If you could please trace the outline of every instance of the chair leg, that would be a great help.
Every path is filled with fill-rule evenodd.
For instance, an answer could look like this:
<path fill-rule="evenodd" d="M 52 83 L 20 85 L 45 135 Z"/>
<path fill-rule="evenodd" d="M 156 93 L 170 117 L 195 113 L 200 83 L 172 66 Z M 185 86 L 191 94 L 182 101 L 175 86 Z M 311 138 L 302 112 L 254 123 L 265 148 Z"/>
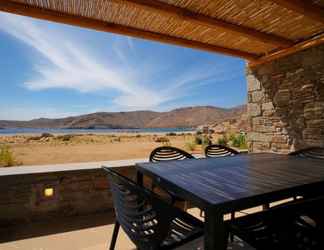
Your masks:
<path fill-rule="evenodd" d="M 109 250 L 114 250 L 115 248 L 117 238 L 120 226 L 119 222 L 116 220 L 114 228 L 112 237 Z"/>
<path fill-rule="evenodd" d="M 204 212 L 201 208 L 200 211 L 200 217 L 204 218 L 202 217 L 204 217 Z"/>
<path fill-rule="evenodd" d="M 188 201 L 185 201 L 184 204 L 184 211 L 187 212 L 189 206 Z"/>
<path fill-rule="evenodd" d="M 233 233 L 229 233 L 229 237 L 231 242 L 234 242 L 234 234 Z M 231 212 L 230 216 L 230 220 L 234 220 L 235 218 L 235 212 Z"/>

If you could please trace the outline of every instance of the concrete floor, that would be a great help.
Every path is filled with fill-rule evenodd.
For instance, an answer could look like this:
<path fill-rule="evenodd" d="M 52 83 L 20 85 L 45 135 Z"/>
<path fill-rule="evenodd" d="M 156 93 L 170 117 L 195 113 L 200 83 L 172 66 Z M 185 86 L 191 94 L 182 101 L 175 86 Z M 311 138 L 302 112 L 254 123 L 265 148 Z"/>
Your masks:
<path fill-rule="evenodd" d="M 44 223 L 35 223 L 31 225 L 22 225 L 13 229 L 10 229 L 6 237 L 2 232 L 0 238 L 3 243 L 0 243 L 0 250 L 106 250 L 110 241 L 113 229 L 113 216 L 110 212 L 106 214 L 95 215 L 73 218 L 69 218 L 63 221 L 55 221 Z M 135 247 L 121 229 L 118 239 L 116 250 L 128 250 L 135 249 Z"/>
<path fill-rule="evenodd" d="M 5 233 L 4 232 L 0 232 L 0 246 L 0 250 L 107 250 L 109 246 L 114 226 L 114 216 L 111 212 L 106 214 L 103 214 L 79 217 L 71 218 L 61 221 L 54 221 L 43 223 L 35 223 L 31 225 L 22 225 L 11 229 Z M 132 250 L 136 248 L 121 228 L 115 250 Z M 195 242 L 194 246 L 190 245 L 180 249 L 184 250 L 197 249 L 202 243 L 202 239 Z M 199 209 L 190 209 L 190 213 L 199 216 Z"/>
<path fill-rule="evenodd" d="M 56 220 L 51 222 L 28 224 L 13 228 L 9 228 L 5 230 L 0 231 L 0 250 L 107 250 L 110 242 L 114 224 L 114 217 L 112 213 L 107 213 L 81 217 L 68 218 L 63 220 Z M 116 250 L 133 250 L 135 247 L 122 230 L 120 230 L 116 247 Z M 198 249 L 202 250 L 202 244 L 203 240 L 199 239 L 193 244 L 187 245 L 181 250 Z M 261 210 L 261 206 L 253 209 L 245 210 L 243 213 L 237 212 L 235 216 L 244 216 L 245 213 L 253 213 Z M 199 209 L 189 209 L 189 212 L 195 216 L 199 217 Z M 234 250 L 237 248 L 228 248 Z M 225 215 L 225 219 L 229 218 Z"/>
<path fill-rule="evenodd" d="M 22 225 L 18 227 L 11 228 L 6 232 L 0 232 L 0 245 L 0 250 L 107 250 L 110 242 L 114 224 L 114 216 L 111 212 L 106 214 L 103 214 L 79 217 L 72 218 L 68 218 L 64 220 L 54 221 L 43 223 L 34 223 L 30 225 Z M 117 240 L 116 250 L 132 250 L 136 248 L 121 229 Z M 196 216 L 200 215 L 198 209 L 190 209 L 190 212 Z M 198 249 L 194 247 L 187 248 L 184 249 Z"/>
<path fill-rule="evenodd" d="M 108 242 L 112 233 L 112 225 L 102 226 L 86 229 L 79 230 L 68 232 L 49 235 L 45 236 L 19 240 L 7 243 L 0 244 L 0 249 L 3 250 L 70 250 L 101 250 L 108 249 Z M 133 244 L 129 240 L 124 233 L 120 233 L 118 240 L 118 243 L 116 249 L 127 250 L 134 249 Z"/>

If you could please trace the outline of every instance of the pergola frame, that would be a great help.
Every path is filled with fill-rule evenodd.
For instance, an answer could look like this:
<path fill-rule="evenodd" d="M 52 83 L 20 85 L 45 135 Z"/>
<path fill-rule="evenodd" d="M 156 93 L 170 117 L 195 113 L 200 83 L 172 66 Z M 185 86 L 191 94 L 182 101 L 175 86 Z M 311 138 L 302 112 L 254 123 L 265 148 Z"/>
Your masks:
<path fill-rule="evenodd" d="M 214 17 L 185 8 L 161 1 L 151 0 L 100 0 L 104 3 L 105 1 L 117 4 L 122 7 L 124 5 L 151 12 L 157 15 L 165 15 L 169 18 L 175 18 L 180 21 L 203 27 L 210 29 L 216 29 L 244 38 L 274 47 L 262 54 L 253 52 L 243 48 L 234 48 L 206 42 L 188 38 L 156 31 L 131 26 L 76 14 L 57 10 L 53 8 L 46 8 L 34 4 L 30 4 L 30 1 L 4 0 L 0 2 L 0 11 L 42 19 L 96 30 L 130 36 L 197 49 L 213 52 L 220 53 L 245 59 L 249 61 L 251 66 L 261 64 L 318 44 L 324 43 L 324 36 L 321 34 L 324 30 L 324 8 L 309 1 L 295 0 L 266 0 L 288 10 L 296 13 L 317 24 L 322 24 L 323 29 L 320 33 L 311 34 L 301 39 L 295 40 L 273 33 L 265 32 L 259 29 L 248 27 L 238 23 L 228 21 L 223 18 Z"/>

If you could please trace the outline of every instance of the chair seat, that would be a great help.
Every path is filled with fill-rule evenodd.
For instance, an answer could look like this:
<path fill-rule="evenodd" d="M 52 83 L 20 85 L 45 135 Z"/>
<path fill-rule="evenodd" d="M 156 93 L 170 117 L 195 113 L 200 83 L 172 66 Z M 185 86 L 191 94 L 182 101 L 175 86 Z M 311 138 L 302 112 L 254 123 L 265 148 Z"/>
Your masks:
<path fill-rule="evenodd" d="M 196 239 L 204 235 L 204 227 L 203 222 L 188 214 L 181 218 L 179 217 L 173 220 L 170 226 L 169 234 L 168 235 L 162 243 L 160 248 L 165 250 L 166 249 L 173 249 L 178 246 L 176 245 L 184 244 L 184 242 L 188 242 Z"/>

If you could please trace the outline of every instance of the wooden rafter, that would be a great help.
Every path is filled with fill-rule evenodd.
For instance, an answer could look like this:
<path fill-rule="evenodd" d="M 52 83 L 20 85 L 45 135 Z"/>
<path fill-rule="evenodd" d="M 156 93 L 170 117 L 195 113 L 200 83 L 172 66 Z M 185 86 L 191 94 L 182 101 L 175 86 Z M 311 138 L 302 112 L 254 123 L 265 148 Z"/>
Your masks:
<path fill-rule="evenodd" d="M 262 64 L 268 63 L 277 59 L 290 55 L 309 48 L 324 44 L 324 35 L 320 35 L 320 36 L 314 38 L 297 44 L 292 47 L 284 49 L 281 50 L 276 52 L 259 58 L 259 59 L 249 63 L 249 67 L 252 68 Z"/>
<path fill-rule="evenodd" d="M 320 7 L 321 6 L 316 6 L 312 4 L 310 0 L 269 0 L 271 1 L 286 8 L 296 12 L 316 21 L 323 23 L 324 23 L 324 8 Z"/>
<path fill-rule="evenodd" d="M 294 44 L 291 40 L 277 36 L 277 35 L 261 32 L 254 29 L 226 22 L 220 19 L 214 18 L 208 16 L 193 12 L 189 10 L 178 7 L 156 0 L 112 0 L 118 2 L 126 2 L 134 4 L 139 6 L 142 8 L 146 8 L 153 11 L 170 15 L 174 16 L 178 18 L 212 28 L 220 28 L 224 30 L 233 32 L 237 33 L 242 36 L 250 38 L 264 43 L 271 44 L 282 47 L 288 47 Z"/>
<path fill-rule="evenodd" d="M 27 16 L 40 19 L 87 28 L 107 32 L 130 36 L 150 40 L 186 47 L 203 50 L 216 53 L 220 53 L 249 60 L 251 61 L 256 60 L 259 56 L 251 53 L 219 46 L 186 39 L 162 34 L 121 25 L 80 16 L 60 12 L 20 3 L 8 0 L 9 1 L 0 1 L 0 11 L 3 11 L 15 14 Z"/>

